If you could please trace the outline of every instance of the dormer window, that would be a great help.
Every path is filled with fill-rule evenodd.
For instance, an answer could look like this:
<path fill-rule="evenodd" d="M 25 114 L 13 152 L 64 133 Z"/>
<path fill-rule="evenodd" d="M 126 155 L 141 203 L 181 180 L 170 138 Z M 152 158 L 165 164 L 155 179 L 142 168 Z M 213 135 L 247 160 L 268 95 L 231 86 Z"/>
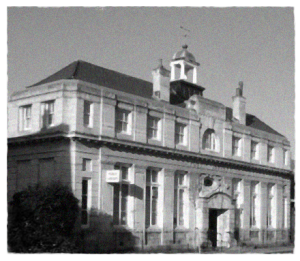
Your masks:
<path fill-rule="evenodd" d="M 202 148 L 206 150 L 217 151 L 219 151 L 219 144 L 218 139 L 216 135 L 214 130 L 212 129 L 207 129 L 204 134 L 203 137 L 203 139 Z"/>

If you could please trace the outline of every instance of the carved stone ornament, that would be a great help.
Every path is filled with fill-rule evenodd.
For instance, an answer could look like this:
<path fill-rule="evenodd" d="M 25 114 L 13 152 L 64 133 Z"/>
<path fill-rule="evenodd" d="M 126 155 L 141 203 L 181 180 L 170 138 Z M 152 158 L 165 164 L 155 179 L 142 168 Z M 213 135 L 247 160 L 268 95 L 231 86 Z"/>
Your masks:
<path fill-rule="evenodd" d="M 218 175 L 202 174 L 201 174 L 199 178 L 199 197 L 209 197 L 214 194 L 216 193 L 220 193 L 221 192 L 229 195 L 230 197 L 230 192 L 231 186 L 229 183 L 225 182 L 225 179 Z"/>

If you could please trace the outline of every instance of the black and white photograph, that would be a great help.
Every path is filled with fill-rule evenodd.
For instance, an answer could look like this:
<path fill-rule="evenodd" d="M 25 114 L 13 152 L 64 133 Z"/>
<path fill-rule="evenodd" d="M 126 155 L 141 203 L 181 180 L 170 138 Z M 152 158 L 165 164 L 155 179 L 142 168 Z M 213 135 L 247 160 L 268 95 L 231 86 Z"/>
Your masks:
<path fill-rule="evenodd" d="M 282 6 L 196 6 L 176 6 L 168 1 L 168 6 L 112 6 L 108 2 L 100 2 L 105 6 L 84 6 L 84 1 L 81 6 L 7 6 L 7 97 L 2 101 L 7 109 L 6 157 L 7 217 L 7 251 L 9 255 L 20 253 L 124 254 L 195 254 L 234 254 L 294 254 L 295 239 L 295 7 L 290 5 Z"/>

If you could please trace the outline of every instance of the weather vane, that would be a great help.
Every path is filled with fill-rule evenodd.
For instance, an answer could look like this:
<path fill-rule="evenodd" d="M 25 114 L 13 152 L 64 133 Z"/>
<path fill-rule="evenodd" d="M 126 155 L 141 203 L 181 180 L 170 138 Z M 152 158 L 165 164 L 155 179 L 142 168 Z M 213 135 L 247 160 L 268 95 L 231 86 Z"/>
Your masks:
<path fill-rule="evenodd" d="M 190 37 L 189 33 L 191 33 L 192 32 L 188 29 L 182 26 L 180 26 L 180 29 L 184 30 L 186 33 L 182 36 L 184 36 L 185 42 L 184 44 L 188 44 L 186 42 L 187 37 Z"/>

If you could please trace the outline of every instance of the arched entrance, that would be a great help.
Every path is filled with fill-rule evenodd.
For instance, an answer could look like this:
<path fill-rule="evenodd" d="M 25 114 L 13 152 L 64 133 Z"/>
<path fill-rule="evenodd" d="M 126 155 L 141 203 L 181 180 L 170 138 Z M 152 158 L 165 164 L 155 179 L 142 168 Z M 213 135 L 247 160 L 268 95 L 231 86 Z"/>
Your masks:
<path fill-rule="evenodd" d="M 208 212 L 207 210 L 208 220 L 208 229 L 207 238 L 211 243 L 213 247 L 229 247 L 231 239 L 231 225 L 234 218 L 234 207 L 232 203 L 231 197 L 224 193 L 217 193 L 207 198 L 207 206 Z"/>

